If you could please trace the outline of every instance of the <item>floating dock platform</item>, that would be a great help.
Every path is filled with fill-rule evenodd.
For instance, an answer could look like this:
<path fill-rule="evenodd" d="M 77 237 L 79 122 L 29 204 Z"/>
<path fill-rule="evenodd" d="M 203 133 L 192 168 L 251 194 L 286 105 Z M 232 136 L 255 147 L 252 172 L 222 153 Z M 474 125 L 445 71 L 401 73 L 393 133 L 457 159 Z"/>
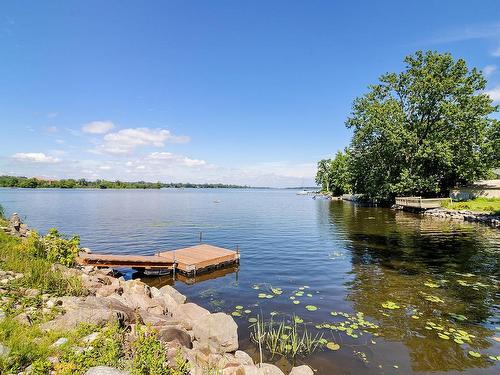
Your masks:
<path fill-rule="evenodd" d="M 194 246 L 173 250 L 159 252 L 154 255 L 145 256 L 135 255 L 118 255 L 86 253 L 80 253 L 77 260 L 80 265 L 91 265 L 101 267 L 118 267 L 131 268 L 146 272 L 148 274 L 172 272 L 190 276 L 216 269 L 239 263 L 240 255 L 238 250 L 231 250 L 207 244 L 200 244 Z"/>

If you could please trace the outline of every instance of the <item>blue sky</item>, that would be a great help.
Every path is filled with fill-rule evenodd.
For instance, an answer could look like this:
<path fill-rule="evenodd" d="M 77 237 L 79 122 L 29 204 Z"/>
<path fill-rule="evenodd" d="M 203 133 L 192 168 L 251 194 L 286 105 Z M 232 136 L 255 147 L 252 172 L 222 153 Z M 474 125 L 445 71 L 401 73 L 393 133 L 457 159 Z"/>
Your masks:
<path fill-rule="evenodd" d="M 294 186 L 313 183 L 316 160 L 330 156 L 349 144 L 350 132 L 343 126 L 354 98 L 363 94 L 382 72 L 402 70 L 403 57 L 415 51 L 430 49 L 449 52 L 488 74 L 490 96 L 500 102 L 500 5 L 499 1 L 362 1 L 45 1 L 2 1 L 0 7 L 0 173 L 54 178 L 75 177 L 160 181 L 222 182 L 265 186 Z"/>

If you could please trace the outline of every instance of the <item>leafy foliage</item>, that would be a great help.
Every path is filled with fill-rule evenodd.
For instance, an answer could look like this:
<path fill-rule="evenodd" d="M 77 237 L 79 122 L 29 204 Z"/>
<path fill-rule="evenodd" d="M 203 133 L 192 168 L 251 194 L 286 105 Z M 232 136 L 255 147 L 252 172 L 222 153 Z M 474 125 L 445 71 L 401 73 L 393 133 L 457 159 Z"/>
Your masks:
<path fill-rule="evenodd" d="M 59 269 L 54 267 L 53 263 L 46 258 L 45 248 L 42 241 L 36 232 L 32 232 L 31 236 L 25 241 L 12 237 L 0 230 L 0 269 L 7 270 L 23 273 L 25 276 L 16 282 L 25 287 L 38 289 L 44 293 L 50 293 L 58 295 L 81 295 L 85 293 L 81 281 L 78 277 L 66 275 Z"/>
<path fill-rule="evenodd" d="M 149 189 L 172 188 L 247 188 L 247 186 L 234 185 L 230 184 L 210 183 L 212 184 L 176 183 L 148 182 L 143 181 L 133 182 L 99 180 L 91 181 L 84 179 L 72 179 L 50 180 L 12 176 L 0 176 L 0 187 L 38 188 L 62 188 L 66 189 L 79 188 L 112 189 Z"/>
<path fill-rule="evenodd" d="M 189 370 L 187 362 L 178 354 L 176 358 L 176 367 L 169 367 L 166 349 L 157 337 L 157 331 L 147 326 L 139 326 L 137 330 L 137 337 L 133 344 L 133 366 L 132 373 L 136 375 L 182 375 L 187 374 Z"/>
<path fill-rule="evenodd" d="M 498 109 L 484 92 L 486 81 L 481 73 L 474 68 L 469 70 L 463 59 L 456 60 L 448 53 L 442 54 L 435 52 L 419 52 L 405 58 L 406 70 L 400 73 L 389 73 L 381 76 L 379 84 L 370 86 L 370 91 L 354 101 L 352 114 L 346 125 L 354 130 L 350 151 L 349 165 L 355 192 L 365 194 L 370 197 L 391 197 L 395 195 L 412 195 L 433 196 L 447 194 L 449 188 L 457 184 L 467 183 L 483 178 L 498 161 L 494 154 L 498 144 L 498 121 L 487 117 Z"/>
<path fill-rule="evenodd" d="M 110 323 L 101 331 L 98 337 L 87 350 L 75 351 L 69 348 L 63 351 L 60 362 L 56 366 L 56 370 L 58 374 L 62 375 L 79 374 L 83 374 L 88 368 L 96 366 L 103 366 L 120 367 L 120 361 L 124 354 L 124 332 L 117 323 Z"/>
<path fill-rule="evenodd" d="M 481 72 L 474 68 L 470 70 L 463 59 L 455 60 L 449 53 L 425 52 L 419 51 L 405 58 L 406 69 L 399 73 L 388 73 L 381 76 L 378 84 L 369 86 L 369 92 L 354 101 L 351 115 L 346 122 L 347 127 L 353 129 L 353 137 L 346 153 L 341 157 L 337 153 L 335 166 L 331 166 L 332 160 L 323 160 L 318 163 L 317 182 L 322 184 L 324 190 L 331 191 L 332 187 L 344 190 L 348 187 L 355 193 L 371 198 L 390 199 L 397 195 L 443 196 L 448 194 L 449 188 L 486 178 L 491 174 L 491 169 L 500 166 L 500 122 L 488 116 L 498 110 L 488 95 L 483 92 L 486 86 L 486 81 Z"/>
<path fill-rule="evenodd" d="M 347 152 L 338 151 L 334 159 L 323 159 L 318 162 L 318 168 L 316 178 L 316 183 L 321 186 L 323 191 L 330 192 L 334 195 L 338 196 L 347 193 L 351 190 L 350 179 L 351 179 L 349 169 Z"/>

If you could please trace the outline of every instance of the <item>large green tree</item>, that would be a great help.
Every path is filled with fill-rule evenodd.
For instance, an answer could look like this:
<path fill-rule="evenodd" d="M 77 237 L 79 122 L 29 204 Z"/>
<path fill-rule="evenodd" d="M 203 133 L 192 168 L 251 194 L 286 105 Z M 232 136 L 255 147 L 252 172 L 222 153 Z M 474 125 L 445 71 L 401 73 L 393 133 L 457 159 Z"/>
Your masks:
<path fill-rule="evenodd" d="M 318 164 L 316 179 L 317 184 L 321 186 L 323 191 L 330 192 L 334 195 L 338 196 L 347 193 L 351 190 L 350 181 L 350 176 L 347 152 L 338 151 L 333 159 L 323 159 Z"/>
<path fill-rule="evenodd" d="M 463 59 L 455 60 L 449 53 L 417 52 L 405 58 L 406 68 L 402 73 L 388 73 L 381 76 L 378 84 L 369 87 L 369 92 L 354 101 L 352 113 L 345 124 L 354 131 L 349 153 L 349 166 L 354 192 L 365 194 L 369 197 L 389 198 L 398 195 L 412 195 L 433 196 L 446 195 L 450 187 L 484 178 L 490 169 L 498 163 L 499 123 L 489 116 L 498 109 L 484 92 L 486 81 L 481 72 L 475 69 L 469 69 Z"/>

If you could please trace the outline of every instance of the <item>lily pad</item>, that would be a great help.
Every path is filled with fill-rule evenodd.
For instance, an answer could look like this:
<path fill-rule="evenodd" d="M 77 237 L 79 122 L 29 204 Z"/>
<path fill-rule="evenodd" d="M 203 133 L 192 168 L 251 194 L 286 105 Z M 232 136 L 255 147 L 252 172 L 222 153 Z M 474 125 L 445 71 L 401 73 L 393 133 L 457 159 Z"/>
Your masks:
<path fill-rule="evenodd" d="M 306 308 L 307 310 L 312 311 L 316 311 L 317 309 L 317 307 L 313 305 L 307 305 Z"/>
<path fill-rule="evenodd" d="M 394 309 L 398 309 L 401 307 L 394 302 L 390 301 L 385 301 L 387 302 L 382 303 L 382 307 L 393 310 Z"/>
<path fill-rule="evenodd" d="M 336 351 L 340 349 L 340 345 L 334 342 L 328 342 L 326 345 L 327 348 L 333 351 Z"/>
<path fill-rule="evenodd" d="M 242 310 L 243 308 L 243 306 L 239 305 L 234 308 L 237 310 Z"/>
<path fill-rule="evenodd" d="M 241 315 L 241 313 L 237 311 L 234 311 L 230 314 L 233 316 L 240 317 Z"/>
<path fill-rule="evenodd" d="M 482 355 L 478 352 L 476 352 L 471 350 L 467 353 L 471 356 L 476 358 L 480 358 L 481 356 Z"/>
<path fill-rule="evenodd" d="M 303 323 L 304 321 L 303 319 L 298 316 L 295 316 L 294 318 L 294 322 L 298 324 Z"/>
<path fill-rule="evenodd" d="M 244 310 L 245 315 L 246 314 L 250 314 L 251 312 L 251 310 L 247 309 L 248 310 Z"/>
<path fill-rule="evenodd" d="M 257 318 L 252 317 L 248 319 L 248 322 L 251 323 L 256 323 L 258 321 Z"/>
<path fill-rule="evenodd" d="M 300 301 L 299 300 L 295 300 L 294 299 L 293 304 L 298 305 L 296 304 L 300 304 Z"/>

